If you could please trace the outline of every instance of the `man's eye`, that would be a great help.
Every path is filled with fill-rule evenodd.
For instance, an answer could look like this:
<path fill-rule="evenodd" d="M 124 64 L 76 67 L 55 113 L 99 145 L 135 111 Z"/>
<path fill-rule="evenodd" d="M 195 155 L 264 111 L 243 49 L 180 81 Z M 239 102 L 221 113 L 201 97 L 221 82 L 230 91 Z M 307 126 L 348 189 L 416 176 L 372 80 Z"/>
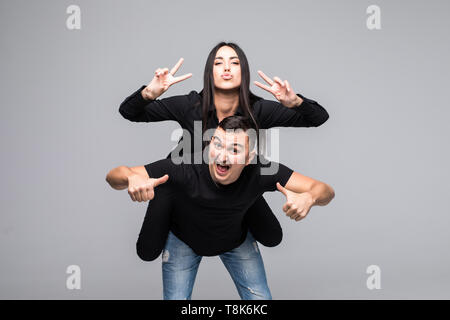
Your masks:
<path fill-rule="evenodd" d="M 217 65 L 222 64 L 219 62 L 217 63 L 214 64 Z"/>
<path fill-rule="evenodd" d="M 237 65 L 240 63 L 238 62 L 232 62 Z"/>
<path fill-rule="evenodd" d="M 217 142 L 215 143 L 215 147 L 219 149 L 220 147 L 221 149 L 221 144 Z"/>

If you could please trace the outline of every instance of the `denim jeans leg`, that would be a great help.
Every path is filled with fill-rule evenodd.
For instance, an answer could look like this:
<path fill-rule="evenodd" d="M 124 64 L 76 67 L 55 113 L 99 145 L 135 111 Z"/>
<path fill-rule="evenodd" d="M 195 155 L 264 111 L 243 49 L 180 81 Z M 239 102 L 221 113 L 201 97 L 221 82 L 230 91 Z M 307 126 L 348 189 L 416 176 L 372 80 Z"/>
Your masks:
<path fill-rule="evenodd" d="M 162 256 L 163 295 L 164 300 L 190 300 L 199 265 L 201 261 L 202 257 L 194 253 L 192 249 L 170 231 L 168 235 Z"/>
<path fill-rule="evenodd" d="M 239 294 L 242 300 L 256 300 L 260 299 L 267 300 L 271 300 L 272 298 L 267 282 L 263 261 L 256 241 L 249 231 L 246 238 L 246 240 L 238 247 L 219 256 L 227 269 L 235 284 Z"/>

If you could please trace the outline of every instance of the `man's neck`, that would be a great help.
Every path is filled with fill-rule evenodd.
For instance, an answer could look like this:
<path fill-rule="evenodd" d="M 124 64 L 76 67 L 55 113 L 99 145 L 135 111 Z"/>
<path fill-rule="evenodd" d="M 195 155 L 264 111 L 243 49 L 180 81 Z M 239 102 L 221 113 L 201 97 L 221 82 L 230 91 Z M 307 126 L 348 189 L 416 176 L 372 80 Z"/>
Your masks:
<path fill-rule="evenodd" d="M 219 123 L 223 118 L 234 115 L 238 107 L 239 103 L 239 96 L 238 91 L 222 90 L 216 88 L 214 95 L 214 100 L 216 108 L 216 112 Z"/>

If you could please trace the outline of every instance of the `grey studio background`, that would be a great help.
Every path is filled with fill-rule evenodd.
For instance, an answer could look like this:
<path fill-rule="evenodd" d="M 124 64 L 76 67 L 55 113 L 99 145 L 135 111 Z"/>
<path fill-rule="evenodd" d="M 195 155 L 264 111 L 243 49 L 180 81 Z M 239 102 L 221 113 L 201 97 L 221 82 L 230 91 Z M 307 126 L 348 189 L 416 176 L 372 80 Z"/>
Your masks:
<path fill-rule="evenodd" d="M 0 299 L 162 299 L 161 259 L 147 263 L 140 260 L 135 252 L 135 245 L 147 204 L 132 202 L 126 191 L 112 190 L 105 181 L 106 172 L 118 165 L 142 165 L 165 157 L 175 144 L 169 137 L 178 126 L 175 122 L 133 123 L 122 118 L 117 110 L 121 102 L 142 85 L 149 83 L 157 67 L 172 67 L 181 56 L 186 60 L 177 74 L 193 73 L 193 77 L 170 88 L 161 98 L 201 90 L 204 64 L 211 48 L 221 40 L 236 42 L 243 48 L 249 60 L 252 80 L 261 81 L 256 70 L 288 80 L 294 89 L 324 106 L 331 118 L 319 128 L 283 128 L 280 132 L 280 161 L 304 174 L 329 183 L 336 191 L 336 198 L 327 207 L 313 207 L 307 218 L 300 222 L 289 220 L 282 211 L 284 197 L 279 193 L 266 193 L 266 198 L 279 219 L 284 231 L 284 240 L 276 249 L 260 246 L 273 299 L 450 299 L 449 214 L 448 204 L 449 180 L 448 121 L 450 112 L 448 107 L 450 4 L 446 1 L 144 1 L 2 1 L 0 13 L 1 51 L 1 120 L 2 180 L 0 230 Z M 218 257 L 205 257 L 200 265 L 192 299 L 240 299 L 232 281 Z M 368 5 L 377 4 L 381 10 L 381 30 L 369 30 L 366 25 Z M 73 3 L 81 8 L 81 30 L 68 30 L 66 9 Z M 368 290 L 366 268 L 375 264 L 381 269 L 381 289 Z M 66 284 L 70 264 L 81 267 L 81 290 L 68 290 Z M 275 100 L 273 96 L 252 84 L 251 91 L 265 98 Z"/>

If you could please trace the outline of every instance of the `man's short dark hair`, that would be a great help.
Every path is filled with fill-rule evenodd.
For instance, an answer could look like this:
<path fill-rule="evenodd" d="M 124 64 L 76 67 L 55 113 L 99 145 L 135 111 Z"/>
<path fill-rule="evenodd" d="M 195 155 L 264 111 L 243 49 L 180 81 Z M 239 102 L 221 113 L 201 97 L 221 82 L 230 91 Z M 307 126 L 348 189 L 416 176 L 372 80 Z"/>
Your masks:
<path fill-rule="evenodd" d="M 252 129 L 254 134 L 249 134 L 249 151 L 253 150 L 256 142 L 257 136 L 257 129 L 254 125 L 253 121 L 247 117 L 234 115 L 225 118 L 217 125 L 224 130 L 234 130 L 241 129 L 245 131 Z"/>

